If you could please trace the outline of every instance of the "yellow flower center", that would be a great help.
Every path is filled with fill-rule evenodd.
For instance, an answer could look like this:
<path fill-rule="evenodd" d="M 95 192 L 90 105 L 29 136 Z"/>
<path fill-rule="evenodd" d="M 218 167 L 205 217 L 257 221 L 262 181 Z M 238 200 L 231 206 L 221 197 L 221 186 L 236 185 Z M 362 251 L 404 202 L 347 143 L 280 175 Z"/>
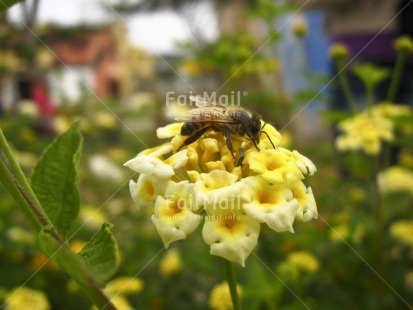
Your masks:
<path fill-rule="evenodd" d="M 165 212 L 166 215 L 172 217 L 180 213 L 181 213 L 185 206 L 185 204 L 184 200 L 180 200 L 178 201 L 171 201 L 169 202 Z"/>
<path fill-rule="evenodd" d="M 152 183 L 153 182 L 148 181 L 143 184 L 143 190 L 142 192 L 146 194 L 148 198 L 150 198 L 154 197 L 155 193 L 155 189 Z"/>

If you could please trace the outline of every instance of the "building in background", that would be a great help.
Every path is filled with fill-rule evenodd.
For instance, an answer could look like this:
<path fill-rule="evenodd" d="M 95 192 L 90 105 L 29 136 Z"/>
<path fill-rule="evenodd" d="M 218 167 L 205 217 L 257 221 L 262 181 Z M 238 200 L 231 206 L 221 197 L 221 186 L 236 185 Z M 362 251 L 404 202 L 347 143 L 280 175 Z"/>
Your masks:
<path fill-rule="evenodd" d="M 10 105 L 21 99 L 30 99 L 30 90 L 35 79 L 40 75 L 49 81 L 50 96 L 55 104 L 63 104 L 80 102 L 87 96 L 102 100 L 110 98 L 124 99 L 139 91 L 148 91 L 151 86 L 154 73 L 154 60 L 152 55 L 142 49 L 130 45 L 127 40 L 125 30 L 121 24 L 117 23 L 100 25 L 82 25 L 70 27 L 63 27 L 49 24 L 38 28 L 36 32 L 40 43 L 35 52 L 35 67 L 30 67 L 25 59 L 24 34 L 22 29 L 13 29 L 15 40 L 7 42 L 7 32 L 0 32 L 0 41 L 5 42 L 0 50 L 0 55 L 7 55 L 0 64 L 2 88 L 3 101 Z"/>

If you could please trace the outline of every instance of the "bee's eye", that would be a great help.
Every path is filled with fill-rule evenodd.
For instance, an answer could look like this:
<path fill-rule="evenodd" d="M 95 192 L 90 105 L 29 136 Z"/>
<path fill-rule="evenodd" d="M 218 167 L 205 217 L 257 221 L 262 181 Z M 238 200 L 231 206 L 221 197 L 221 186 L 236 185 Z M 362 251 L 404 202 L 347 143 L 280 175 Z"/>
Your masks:
<path fill-rule="evenodd" d="M 251 126 L 251 131 L 255 133 L 258 133 L 259 132 L 261 128 L 260 126 L 260 122 L 258 120 L 257 122 L 253 122 L 253 124 Z"/>

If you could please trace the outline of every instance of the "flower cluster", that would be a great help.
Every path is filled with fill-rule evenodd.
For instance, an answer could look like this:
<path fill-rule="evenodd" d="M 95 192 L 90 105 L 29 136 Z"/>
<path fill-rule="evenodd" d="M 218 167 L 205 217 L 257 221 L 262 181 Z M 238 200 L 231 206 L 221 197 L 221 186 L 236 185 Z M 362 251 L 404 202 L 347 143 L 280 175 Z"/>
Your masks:
<path fill-rule="evenodd" d="M 379 153 L 381 149 L 381 145 L 382 141 L 392 142 L 394 138 L 394 124 L 393 119 L 398 116 L 402 115 L 406 115 L 411 112 L 407 106 L 394 105 L 387 103 L 381 103 L 381 104 L 371 107 L 362 112 L 342 121 L 338 124 L 338 128 L 343 134 L 337 137 L 336 141 L 336 145 L 339 151 L 354 150 L 361 150 L 370 155 L 375 155 Z"/>
<path fill-rule="evenodd" d="M 229 287 L 227 282 L 222 282 L 222 283 L 215 285 L 210 294 L 209 305 L 213 310 L 232 310 L 233 308 Z M 236 287 L 237 289 L 238 295 L 242 295 L 242 288 L 238 283 Z"/>
<path fill-rule="evenodd" d="M 405 220 L 401 220 L 392 224 L 390 228 L 390 234 L 396 239 L 402 243 L 411 247 L 413 247 L 413 221 Z"/>
<path fill-rule="evenodd" d="M 169 139 L 169 141 L 157 147 L 145 150 L 124 164 L 140 174 L 137 181 L 130 180 L 130 189 L 132 197 L 139 206 L 154 206 L 153 222 L 166 247 L 175 241 L 184 239 L 190 234 L 203 222 L 202 235 L 204 240 L 210 247 L 210 253 L 244 265 L 245 260 L 257 244 L 261 224 L 266 224 L 276 232 L 293 231 L 293 220 L 308 221 L 317 217 L 317 209 L 312 190 L 303 183 L 304 176 L 314 174 L 317 168 L 309 159 L 297 152 L 280 147 L 281 135 L 273 126 L 266 124 L 265 129 L 266 135 L 262 134 L 258 152 L 252 141 L 232 134 L 232 154 L 227 145 L 223 134 L 212 130 L 207 131 L 201 138 L 191 144 L 182 147 L 185 137 L 180 134 L 183 123 L 173 123 L 156 131 L 159 139 Z"/>
<path fill-rule="evenodd" d="M 410 170 L 401 166 L 394 166 L 384 170 L 379 173 L 378 178 L 379 189 L 382 194 L 398 192 L 402 192 L 409 193 L 413 198 L 413 172 Z"/>
<path fill-rule="evenodd" d="M 315 256 L 308 252 L 304 251 L 295 251 L 297 252 L 293 252 L 288 255 L 288 261 L 290 262 L 298 268 L 303 271 L 307 272 L 312 273 L 316 272 L 319 268 L 319 262 L 317 258 Z"/>

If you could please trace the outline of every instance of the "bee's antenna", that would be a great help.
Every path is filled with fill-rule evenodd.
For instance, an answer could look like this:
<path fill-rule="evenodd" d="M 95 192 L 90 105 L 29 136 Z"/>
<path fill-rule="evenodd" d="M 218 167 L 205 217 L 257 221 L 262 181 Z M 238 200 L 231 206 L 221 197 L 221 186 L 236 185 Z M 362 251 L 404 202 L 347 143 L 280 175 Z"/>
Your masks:
<path fill-rule="evenodd" d="M 274 126 L 275 128 L 275 123 L 273 122 L 264 122 L 263 126 L 260 128 L 262 129 L 268 124 L 270 124 Z"/>
<path fill-rule="evenodd" d="M 275 149 L 275 147 L 272 141 L 269 136 L 265 131 L 260 131 L 263 133 L 267 136 L 270 142 L 274 149 Z M 265 122 L 264 126 L 266 124 Z"/>

